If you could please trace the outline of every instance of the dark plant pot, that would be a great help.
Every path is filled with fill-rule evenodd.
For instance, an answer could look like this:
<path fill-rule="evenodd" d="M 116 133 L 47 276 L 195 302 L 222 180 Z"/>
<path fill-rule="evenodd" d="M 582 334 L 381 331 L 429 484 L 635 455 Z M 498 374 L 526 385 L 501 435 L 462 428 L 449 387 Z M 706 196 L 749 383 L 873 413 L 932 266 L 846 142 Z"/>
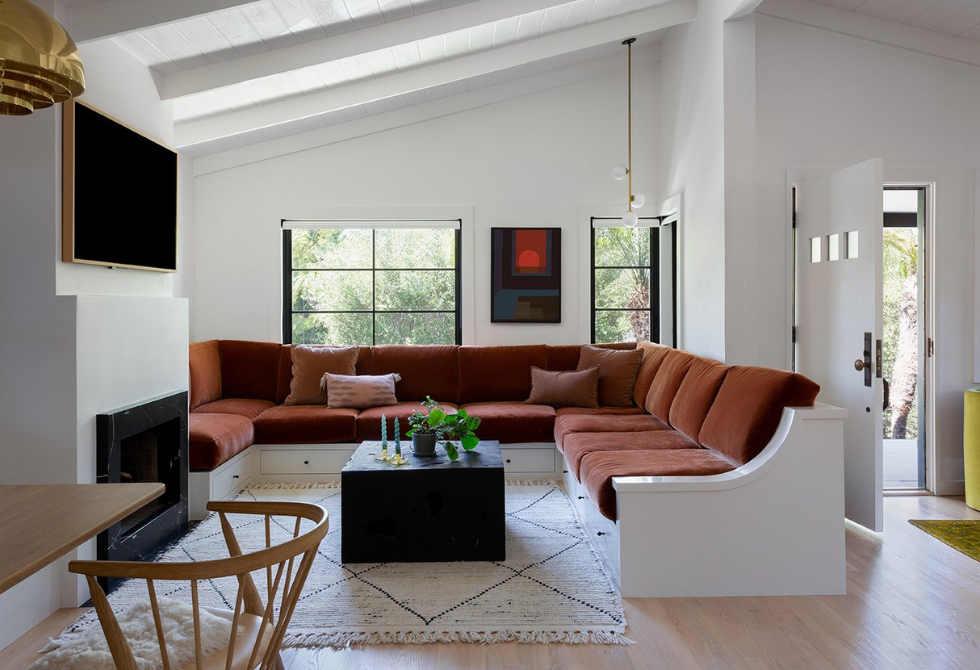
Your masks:
<path fill-rule="evenodd" d="M 418 456 L 434 456 L 437 438 L 436 434 L 416 434 L 412 436 L 412 445 L 414 454 Z"/>

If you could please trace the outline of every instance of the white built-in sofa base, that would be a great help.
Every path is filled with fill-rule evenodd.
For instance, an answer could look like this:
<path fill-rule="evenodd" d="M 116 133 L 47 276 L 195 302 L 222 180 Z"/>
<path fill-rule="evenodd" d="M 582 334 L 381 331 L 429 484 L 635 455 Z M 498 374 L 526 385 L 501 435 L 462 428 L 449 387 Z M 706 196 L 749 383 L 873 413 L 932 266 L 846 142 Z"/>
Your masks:
<path fill-rule="evenodd" d="M 811 408 L 786 408 L 774 436 L 756 459 L 728 473 L 693 477 L 614 477 L 618 515 L 615 523 L 601 515 L 582 485 L 570 475 L 553 443 L 505 445 L 502 449 L 508 479 L 561 479 L 591 542 L 623 597 L 674 597 L 844 594 L 846 589 L 844 527 L 843 428 L 846 410 L 819 403 Z M 206 501 L 229 498 L 249 482 L 336 481 L 357 445 L 254 445 L 210 473 L 190 473 L 190 518 L 204 518 Z"/>

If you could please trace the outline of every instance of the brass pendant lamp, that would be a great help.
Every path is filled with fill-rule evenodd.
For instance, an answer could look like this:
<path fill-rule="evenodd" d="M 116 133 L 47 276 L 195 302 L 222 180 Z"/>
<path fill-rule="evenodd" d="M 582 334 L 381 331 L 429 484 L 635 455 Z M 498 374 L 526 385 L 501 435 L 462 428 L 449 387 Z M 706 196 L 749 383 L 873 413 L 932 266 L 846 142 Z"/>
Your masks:
<path fill-rule="evenodd" d="M 628 165 L 618 164 L 612 168 L 611 174 L 614 179 L 620 181 L 629 176 L 628 187 L 628 209 L 622 218 L 624 225 L 634 228 L 638 223 L 638 215 L 634 212 L 634 208 L 641 208 L 645 203 L 645 197 L 640 193 L 633 193 L 632 188 L 632 65 L 632 46 L 637 38 L 633 37 L 625 40 L 622 44 L 628 47 Z"/>
<path fill-rule="evenodd" d="M 0 0 L 0 115 L 27 115 L 35 111 L 80 95 L 84 90 L 84 69 L 75 44 L 63 27 L 51 16 L 28 0 Z"/>

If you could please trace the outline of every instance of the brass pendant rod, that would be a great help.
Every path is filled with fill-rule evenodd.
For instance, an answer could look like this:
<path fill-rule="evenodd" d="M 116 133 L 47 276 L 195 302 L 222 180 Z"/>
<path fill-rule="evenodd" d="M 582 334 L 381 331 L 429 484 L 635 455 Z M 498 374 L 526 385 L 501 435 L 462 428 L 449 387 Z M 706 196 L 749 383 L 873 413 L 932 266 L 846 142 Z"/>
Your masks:
<path fill-rule="evenodd" d="M 632 44 L 637 40 L 634 38 L 630 38 L 622 42 L 628 46 L 628 164 L 627 168 L 629 196 L 628 201 L 628 211 L 632 212 L 633 195 L 632 192 L 632 53 L 631 55 Z"/>

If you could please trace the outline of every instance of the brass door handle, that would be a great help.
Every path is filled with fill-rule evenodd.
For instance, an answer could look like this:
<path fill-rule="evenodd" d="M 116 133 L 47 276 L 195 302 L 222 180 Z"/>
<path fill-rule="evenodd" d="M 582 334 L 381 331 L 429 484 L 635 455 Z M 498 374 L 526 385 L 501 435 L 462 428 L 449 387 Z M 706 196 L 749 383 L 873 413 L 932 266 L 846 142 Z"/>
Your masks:
<path fill-rule="evenodd" d="M 859 371 L 863 371 L 865 367 L 865 363 L 862 359 L 859 359 L 855 360 L 854 365 L 855 370 Z"/>

